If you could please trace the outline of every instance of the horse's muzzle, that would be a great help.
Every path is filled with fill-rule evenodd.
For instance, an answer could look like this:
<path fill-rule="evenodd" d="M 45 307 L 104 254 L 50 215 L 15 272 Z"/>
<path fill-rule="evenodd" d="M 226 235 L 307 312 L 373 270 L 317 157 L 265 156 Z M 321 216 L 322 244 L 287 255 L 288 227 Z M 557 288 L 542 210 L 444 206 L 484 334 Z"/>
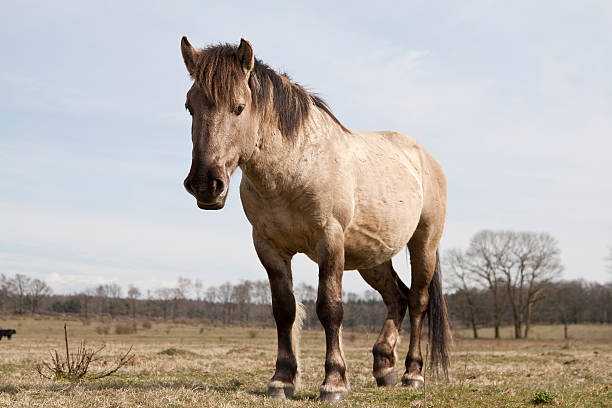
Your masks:
<path fill-rule="evenodd" d="M 215 210 L 223 208 L 228 192 L 228 185 L 220 178 L 208 177 L 205 179 L 199 179 L 189 175 L 183 183 L 187 191 L 196 198 L 197 204 L 200 209 L 209 210 Z"/>
<path fill-rule="evenodd" d="M 203 203 L 198 200 L 197 201 L 197 207 L 203 210 L 218 210 L 223 208 L 225 203 L 225 195 L 222 200 L 222 201 L 215 203 Z"/>

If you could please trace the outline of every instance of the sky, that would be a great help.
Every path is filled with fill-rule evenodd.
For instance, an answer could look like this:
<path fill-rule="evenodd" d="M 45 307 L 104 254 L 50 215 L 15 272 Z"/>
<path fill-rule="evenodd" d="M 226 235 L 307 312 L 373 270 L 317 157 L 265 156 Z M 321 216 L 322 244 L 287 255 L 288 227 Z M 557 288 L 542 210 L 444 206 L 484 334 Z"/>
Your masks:
<path fill-rule="evenodd" d="M 203 281 L 204 286 L 267 278 L 251 244 L 251 228 L 242 211 L 238 191 L 240 170 L 232 177 L 230 194 L 223 211 L 201 211 L 182 186 L 191 160 L 190 117 L 183 107 L 190 80 L 180 55 L 180 37 L 186 35 L 197 48 L 222 42 L 238 43 L 242 36 L 250 41 L 258 58 L 323 96 L 344 125 L 351 129 L 400 131 L 415 137 L 444 166 L 449 186 L 448 215 L 441 249 L 466 248 L 472 235 L 483 229 L 547 232 L 558 238 L 565 278 L 609 282 L 605 259 L 612 244 L 612 79 L 612 3 L 605 1 L 515 1 L 445 1 L 351 2 L 350 8 L 330 1 L 282 2 L 191 2 L 175 1 L 89 2 L 85 1 L 3 2 L 0 29 L 0 273 L 10 276 L 19 273 L 45 280 L 56 293 L 71 293 L 106 283 L 133 284 L 144 290 L 174 285 L 179 276 Z M 317 266 L 301 254 L 293 262 L 294 281 L 317 285 Z M 355 271 L 344 272 L 344 290 L 361 293 L 368 288 Z M 393 262 L 403 280 L 410 281 L 404 253 Z"/>

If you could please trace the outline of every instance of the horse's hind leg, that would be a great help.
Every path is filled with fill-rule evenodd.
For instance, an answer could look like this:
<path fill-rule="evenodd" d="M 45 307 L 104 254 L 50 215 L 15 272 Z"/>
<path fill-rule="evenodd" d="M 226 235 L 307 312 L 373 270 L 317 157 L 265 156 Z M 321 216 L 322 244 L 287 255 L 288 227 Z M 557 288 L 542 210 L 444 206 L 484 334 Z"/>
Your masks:
<path fill-rule="evenodd" d="M 299 374 L 298 363 L 298 337 L 302 321 L 303 313 L 295 299 L 293 292 L 291 268 L 291 256 L 284 254 L 259 235 L 253 230 L 253 239 L 258 257 L 268 273 L 271 290 L 273 314 L 276 322 L 278 341 L 278 350 L 275 373 L 268 383 L 267 396 L 274 398 L 292 398 L 297 383 Z"/>
<path fill-rule="evenodd" d="M 408 303 L 407 294 L 408 290 L 401 281 L 392 266 L 391 260 L 373 268 L 359 271 L 366 282 L 381 294 L 388 311 L 387 316 L 377 340 L 372 349 L 373 357 L 373 373 L 378 386 L 394 386 L 397 382 L 397 374 L 395 370 L 396 356 L 395 349 L 399 341 L 399 333 L 403 319 L 405 315 Z"/>
<path fill-rule="evenodd" d="M 426 223 L 421 223 L 408 244 L 411 266 L 411 285 L 409 295 L 409 311 L 411 327 L 409 350 L 405 361 L 406 371 L 402 378 L 402 384 L 409 386 L 420 386 L 424 384 L 424 378 L 422 374 L 423 361 L 420 342 L 423 320 L 431 305 L 429 288 L 436 270 L 437 262 L 437 248 L 439 243 L 441 232 L 434 228 L 430 228 Z M 442 341 L 437 339 L 448 334 L 446 329 L 439 333 L 434 333 L 435 343 L 428 346 L 435 357 L 438 346 L 446 348 L 449 344 L 445 336 Z M 433 299 L 437 305 L 444 302 L 441 292 L 436 294 L 439 299 Z M 445 313 L 441 322 L 447 325 L 447 318 Z M 433 327 L 428 330 L 439 330 L 437 325 Z M 429 310 L 429 313 L 436 312 L 435 310 Z M 445 303 L 443 312 L 446 313 Z"/>

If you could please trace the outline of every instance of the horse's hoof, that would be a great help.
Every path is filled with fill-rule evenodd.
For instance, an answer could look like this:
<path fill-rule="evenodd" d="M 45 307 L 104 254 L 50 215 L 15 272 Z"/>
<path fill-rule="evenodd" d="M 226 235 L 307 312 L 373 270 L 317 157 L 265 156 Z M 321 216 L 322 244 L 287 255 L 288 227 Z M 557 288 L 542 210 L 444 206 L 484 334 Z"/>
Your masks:
<path fill-rule="evenodd" d="M 319 396 L 317 400 L 317 401 L 322 402 L 340 402 L 344 400 L 344 393 L 336 392 L 325 392 L 321 391 Z"/>
<path fill-rule="evenodd" d="M 394 370 L 388 374 L 382 377 L 376 379 L 377 386 L 382 387 L 387 387 L 394 386 L 396 385 L 398 381 L 397 374 Z"/>
<path fill-rule="evenodd" d="M 414 379 L 402 379 L 402 385 L 406 387 L 417 388 L 422 387 L 424 384 L 424 382 L 420 380 Z"/>
<path fill-rule="evenodd" d="M 267 393 L 266 391 L 266 396 L 273 399 L 292 399 L 294 392 L 294 388 L 291 384 L 286 386 L 268 386 Z"/>

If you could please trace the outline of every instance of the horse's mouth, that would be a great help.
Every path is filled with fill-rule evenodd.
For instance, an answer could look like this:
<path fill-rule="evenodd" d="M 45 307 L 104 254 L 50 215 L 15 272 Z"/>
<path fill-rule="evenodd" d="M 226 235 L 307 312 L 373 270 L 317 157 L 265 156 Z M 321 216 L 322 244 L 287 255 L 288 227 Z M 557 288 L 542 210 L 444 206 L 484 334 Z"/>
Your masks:
<path fill-rule="evenodd" d="M 218 210 L 223 208 L 224 206 L 225 200 L 223 200 L 219 202 L 210 203 L 206 203 L 200 202 L 198 199 L 197 204 L 198 208 L 202 209 L 203 210 Z"/>

